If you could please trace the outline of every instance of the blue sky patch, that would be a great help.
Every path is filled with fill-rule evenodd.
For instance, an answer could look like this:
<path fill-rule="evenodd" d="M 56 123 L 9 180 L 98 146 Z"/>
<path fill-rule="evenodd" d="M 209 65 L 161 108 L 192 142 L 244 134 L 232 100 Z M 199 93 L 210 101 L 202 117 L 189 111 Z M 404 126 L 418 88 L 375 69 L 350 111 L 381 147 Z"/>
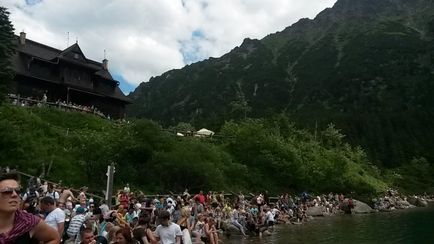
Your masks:
<path fill-rule="evenodd" d="M 120 88 L 124 93 L 126 95 L 127 95 L 131 92 L 135 90 L 136 86 L 132 85 L 125 80 L 122 75 L 118 74 L 113 74 L 113 78 L 121 83 L 120 84 L 119 86 Z"/>
<path fill-rule="evenodd" d="M 41 0 L 25 0 L 26 4 L 29 5 L 35 5 L 43 1 Z"/>
<path fill-rule="evenodd" d="M 192 38 L 194 39 L 196 38 L 203 39 L 205 38 L 205 34 L 200 30 L 196 30 L 192 32 Z"/>
<path fill-rule="evenodd" d="M 204 32 L 200 30 L 196 30 L 194 31 L 193 31 L 189 40 L 181 43 L 181 50 L 180 50 L 183 56 L 183 60 L 185 64 L 189 64 L 197 62 L 203 60 L 204 58 L 200 51 L 201 47 L 199 43 L 201 41 L 205 39 L 206 39 Z"/>

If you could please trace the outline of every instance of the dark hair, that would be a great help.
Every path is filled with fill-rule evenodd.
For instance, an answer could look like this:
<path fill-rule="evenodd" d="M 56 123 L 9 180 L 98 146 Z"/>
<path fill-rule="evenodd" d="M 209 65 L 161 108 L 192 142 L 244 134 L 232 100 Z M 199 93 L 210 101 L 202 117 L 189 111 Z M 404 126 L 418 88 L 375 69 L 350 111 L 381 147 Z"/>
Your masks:
<path fill-rule="evenodd" d="M 140 225 L 149 225 L 149 224 L 151 220 L 152 219 L 148 216 L 142 216 L 144 217 L 140 217 L 138 223 Z"/>
<path fill-rule="evenodd" d="M 132 238 L 131 232 L 129 228 L 122 228 L 117 231 L 116 231 L 115 235 L 117 236 L 118 234 L 122 234 L 122 235 L 125 239 L 127 242 L 128 243 L 132 243 L 130 244 L 134 243 L 133 236 Z"/>
<path fill-rule="evenodd" d="M 42 203 L 40 204 L 54 205 L 55 203 L 55 202 L 54 198 L 53 198 L 49 196 L 45 196 L 47 197 L 43 197 L 40 202 Z"/>
<path fill-rule="evenodd" d="M 102 210 L 100 209 L 98 204 L 95 204 L 94 207 L 93 211 L 92 211 L 94 215 L 101 215 L 102 214 Z"/>
<path fill-rule="evenodd" d="M 137 228 L 133 230 L 133 236 L 135 240 L 141 244 L 143 244 L 144 243 L 142 239 L 144 237 L 146 237 L 147 238 L 145 229 L 143 228 Z"/>
<path fill-rule="evenodd" d="M 170 220 L 170 213 L 167 211 L 161 211 L 159 215 L 159 218 L 163 220 Z"/>
<path fill-rule="evenodd" d="M 19 182 L 20 181 L 20 177 L 18 173 L 14 172 L 10 172 L 4 173 L 0 171 L 0 182 L 6 180 L 14 180 Z"/>
<path fill-rule="evenodd" d="M 95 238 L 97 244 L 108 244 L 108 242 L 106 238 L 102 236 L 99 236 Z"/>
<path fill-rule="evenodd" d="M 85 232 L 86 233 L 92 233 L 93 235 L 93 229 L 91 228 L 83 228 L 85 229 L 81 230 L 80 235 L 83 236 Z"/>
<path fill-rule="evenodd" d="M 82 235 L 82 237 L 84 233 L 93 233 L 93 232 L 92 228 L 86 227 L 88 228 L 84 228 L 84 229 L 80 231 L 80 235 Z"/>

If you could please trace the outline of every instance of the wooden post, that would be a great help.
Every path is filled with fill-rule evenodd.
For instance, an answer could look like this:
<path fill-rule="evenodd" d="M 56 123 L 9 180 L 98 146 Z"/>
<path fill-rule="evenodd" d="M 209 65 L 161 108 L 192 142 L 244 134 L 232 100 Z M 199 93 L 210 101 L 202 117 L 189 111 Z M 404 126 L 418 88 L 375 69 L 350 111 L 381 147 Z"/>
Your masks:
<path fill-rule="evenodd" d="M 68 105 L 69 104 L 70 96 L 70 91 L 69 93 L 70 89 L 68 86 L 67 91 L 67 99 L 66 104 Z"/>
<path fill-rule="evenodd" d="M 107 185 L 105 197 L 106 203 L 110 209 L 112 204 L 113 185 L 113 181 L 114 179 L 115 167 L 113 162 L 112 164 L 108 166 L 107 174 L 106 174 L 108 178 L 107 179 Z"/>

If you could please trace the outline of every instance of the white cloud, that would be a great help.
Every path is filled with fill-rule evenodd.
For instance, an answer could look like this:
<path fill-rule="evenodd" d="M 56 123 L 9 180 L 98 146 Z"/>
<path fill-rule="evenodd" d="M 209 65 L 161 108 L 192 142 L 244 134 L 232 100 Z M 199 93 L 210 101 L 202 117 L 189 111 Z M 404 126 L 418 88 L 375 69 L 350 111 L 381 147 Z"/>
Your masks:
<path fill-rule="evenodd" d="M 2 5 L 8 8 L 11 13 L 10 17 L 17 33 L 24 29 L 28 38 L 61 49 L 67 48 L 67 32 L 71 33 L 69 44 L 74 43 L 77 37 L 83 51 L 88 58 L 99 61 L 103 59 L 104 49 L 107 50 L 111 72 L 122 75 L 130 84 L 136 85 L 170 69 L 179 68 L 190 62 L 223 55 L 242 42 L 245 37 L 260 39 L 269 34 L 283 29 L 304 17 L 313 17 L 322 10 L 333 5 L 336 0 L 144 0 L 6 0 L 2 0 Z"/>

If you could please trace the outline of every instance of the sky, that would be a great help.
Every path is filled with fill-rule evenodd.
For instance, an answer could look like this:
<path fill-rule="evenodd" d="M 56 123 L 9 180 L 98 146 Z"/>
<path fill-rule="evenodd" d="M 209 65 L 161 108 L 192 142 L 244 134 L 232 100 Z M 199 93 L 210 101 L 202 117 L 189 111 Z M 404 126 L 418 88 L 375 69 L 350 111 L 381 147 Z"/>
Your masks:
<path fill-rule="evenodd" d="M 0 5 L 8 8 L 11 20 L 17 34 L 22 31 L 26 32 L 27 38 L 62 50 L 77 42 L 87 58 L 101 62 L 106 57 L 109 61 L 109 70 L 120 83 L 121 89 L 127 94 L 132 91 L 142 82 L 147 82 L 151 77 L 160 75 L 168 70 L 181 68 L 186 65 L 212 57 L 220 57 L 242 43 L 244 38 L 261 39 L 267 35 L 279 31 L 303 18 L 313 18 L 321 11 L 328 7 L 332 7 L 336 0 L 2 0 Z"/>

